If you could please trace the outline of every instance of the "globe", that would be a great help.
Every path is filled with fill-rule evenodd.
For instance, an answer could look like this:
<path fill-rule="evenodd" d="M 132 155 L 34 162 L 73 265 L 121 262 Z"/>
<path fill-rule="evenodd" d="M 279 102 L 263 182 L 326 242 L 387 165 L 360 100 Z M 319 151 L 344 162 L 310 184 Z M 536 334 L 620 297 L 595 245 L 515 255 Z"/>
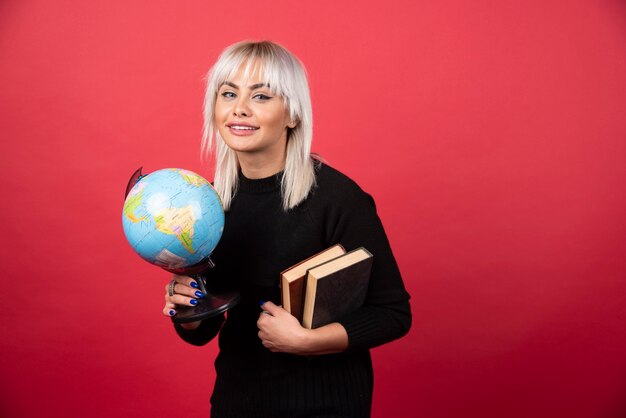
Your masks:
<path fill-rule="evenodd" d="M 220 240 L 224 226 L 224 212 L 219 196 L 208 181 L 194 172 L 178 168 L 166 168 L 142 176 L 139 169 L 137 173 L 138 180 L 128 192 L 123 206 L 122 219 L 125 236 L 135 252 L 145 260 L 170 271 L 180 272 L 206 262 Z"/>

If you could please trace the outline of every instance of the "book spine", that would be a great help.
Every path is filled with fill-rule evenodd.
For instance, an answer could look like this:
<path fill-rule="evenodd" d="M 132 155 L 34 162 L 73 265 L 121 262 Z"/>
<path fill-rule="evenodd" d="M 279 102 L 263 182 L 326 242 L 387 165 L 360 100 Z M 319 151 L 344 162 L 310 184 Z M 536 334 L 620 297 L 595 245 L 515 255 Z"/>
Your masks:
<path fill-rule="evenodd" d="M 289 312 L 290 314 L 291 312 L 290 293 L 289 284 L 282 276 L 281 279 L 281 289 L 283 308 Z"/>
<path fill-rule="evenodd" d="M 306 296 L 304 303 L 303 313 L 302 324 L 304 328 L 311 329 L 312 325 L 312 321 L 313 313 L 315 302 L 317 286 L 316 280 L 309 276 L 308 271 L 304 278 L 305 282 Z"/>

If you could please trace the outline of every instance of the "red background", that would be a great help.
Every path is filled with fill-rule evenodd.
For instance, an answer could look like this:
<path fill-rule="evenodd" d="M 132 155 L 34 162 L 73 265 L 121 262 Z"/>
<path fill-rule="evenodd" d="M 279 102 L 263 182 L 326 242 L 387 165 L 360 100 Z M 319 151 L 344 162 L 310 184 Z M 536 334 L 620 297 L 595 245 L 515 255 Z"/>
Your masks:
<path fill-rule="evenodd" d="M 163 288 L 169 275 L 140 260 L 126 244 L 121 227 L 122 194 L 129 175 L 141 164 L 148 171 L 176 165 L 212 176 L 210 167 L 199 159 L 203 76 L 224 46 L 246 38 L 276 40 L 302 58 L 310 73 L 315 119 L 314 150 L 373 193 L 412 298 L 414 324 L 409 336 L 373 351 L 376 373 L 373 417 L 616 417 L 626 415 L 626 168 L 626 3 L 617 0 L 477 1 L 258 1 L 106 2 L 6 0 L 0 3 L 1 266 L 0 414 L 4 417 L 207 417 L 216 343 L 198 349 L 181 342 L 161 315 Z"/>

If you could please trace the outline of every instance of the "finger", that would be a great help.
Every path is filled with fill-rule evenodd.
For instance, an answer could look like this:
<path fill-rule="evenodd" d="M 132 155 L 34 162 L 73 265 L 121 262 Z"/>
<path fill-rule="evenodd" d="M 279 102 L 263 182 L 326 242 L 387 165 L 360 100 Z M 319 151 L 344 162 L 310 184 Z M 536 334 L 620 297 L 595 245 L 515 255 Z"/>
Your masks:
<path fill-rule="evenodd" d="M 260 313 L 256 324 L 258 329 L 260 330 L 264 330 L 266 327 L 265 321 L 272 317 L 271 316 L 269 313 L 267 314 Z"/>
<path fill-rule="evenodd" d="M 259 316 L 256 324 L 259 331 L 262 331 L 269 332 L 271 329 L 273 322 L 275 319 L 269 312 L 263 311 L 259 314 Z"/>
<path fill-rule="evenodd" d="M 263 331 L 259 331 L 258 333 L 258 337 L 261 341 L 264 346 L 268 346 L 266 345 L 271 343 L 270 342 L 267 338 L 264 332 Z"/>
<path fill-rule="evenodd" d="M 174 295 L 166 298 L 167 302 L 170 303 L 177 305 L 196 306 L 198 303 L 197 299 L 193 297 L 188 297 L 180 294 L 176 294 Z"/>
<path fill-rule="evenodd" d="M 187 285 L 179 282 L 174 279 L 175 283 L 173 289 L 175 294 L 179 294 L 190 297 L 195 298 L 202 298 L 206 296 L 203 292 Z M 171 296 L 169 294 L 169 287 L 170 283 L 169 281 L 165 288 L 165 300 L 170 302 L 175 295 Z M 177 276 L 180 277 L 185 277 L 183 276 Z M 194 280 L 189 278 L 187 279 Z"/>
<path fill-rule="evenodd" d="M 167 316 L 174 316 L 176 313 L 176 308 L 175 304 L 168 302 L 166 302 L 164 307 L 163 310 L 163 314 Z"/>
<path fill-rule="evenodd" d="M 273 316 L 274 316 L 279 313 L 282 309 L 270 301 L 264 303 L 261 307 L 263 309 L 262 313 L 267 312 Z"/>
<path fill-rule="evenodd" d="M 193 278 L 189 276 L 186 276 L 174 274 L 173 278 L 176 282 L 189 287 L 196 289 L 198 289 L 198 285 L 196 279 Z"/>
<path fill-rule="evenodd" d="M 166 316 L 171 317 L 175 315 L 176 313 L 175 309 L 166 305 L 163 310 L 163 314 Z"/>
<path fill-rule="evenodd" d="M 262 341 L 262 345 L 267 349 L 272 352 L 276 352 L 278 351 L 274 345 L 271 342 L 267 341 Z"/>
<path fill-rule="evenodd" d="M 202 292 L 201 291 L 189 286 L 185 284 L 182 284 L 177 282 L 174 287 L 174 291 L 176 295 L 177 294 L 188 296 L 194 298 L 202 298 L 207 295 Z"/>

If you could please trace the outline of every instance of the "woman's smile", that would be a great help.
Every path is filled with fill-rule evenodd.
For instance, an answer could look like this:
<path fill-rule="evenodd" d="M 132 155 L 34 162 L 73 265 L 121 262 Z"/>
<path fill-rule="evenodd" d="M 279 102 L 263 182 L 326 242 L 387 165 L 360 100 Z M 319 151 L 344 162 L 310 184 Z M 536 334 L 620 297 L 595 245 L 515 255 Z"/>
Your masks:
<path fill-rule="evenodd" d="M 233 121 L 235 122 L 230 122 L 225 125 L 230 129 L 230 130 L 233 135 L 246 136 L 253 135 L 259 128 L 258 126 L 254 126 L 243 122 Z"/>

